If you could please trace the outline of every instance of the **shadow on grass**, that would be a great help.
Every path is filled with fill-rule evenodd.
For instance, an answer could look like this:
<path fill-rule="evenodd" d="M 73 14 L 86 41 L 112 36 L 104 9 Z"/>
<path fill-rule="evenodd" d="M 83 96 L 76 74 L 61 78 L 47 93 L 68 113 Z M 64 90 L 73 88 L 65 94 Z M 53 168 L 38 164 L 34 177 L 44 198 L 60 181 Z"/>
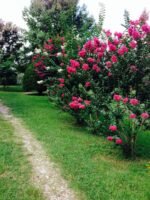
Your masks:
<path fill-rule="evenodd" d="M 39 94 L 38 92 L 34 91 L 30 92 L 25 92 L 26 95 L 33 96 L 47 96 L 47 93 L 45 93 Z"/>
<path fill-rule="evenodd" d="M 0 86 L 0 91 L 9 92 L 23 92 L 22 86 L 21 85 L 17 85 L 5 86 L 5 87 L 1 85 Z"/>
<path fill-rule="evenodd" d="M 150 131 L 144 131 L 146 132 L 141 132 L 141 133 L 138 138 L 137 141 L 136 149 L 137 155 L 137 157 L 148 158 L 150 159 Z"/>

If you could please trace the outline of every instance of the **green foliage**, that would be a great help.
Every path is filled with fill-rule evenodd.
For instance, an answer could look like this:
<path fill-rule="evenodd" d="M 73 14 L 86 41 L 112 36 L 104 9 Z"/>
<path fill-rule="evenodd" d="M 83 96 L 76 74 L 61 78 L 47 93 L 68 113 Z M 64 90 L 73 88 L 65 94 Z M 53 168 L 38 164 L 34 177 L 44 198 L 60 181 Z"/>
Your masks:
<path fill-rule="evenodd" d="M 129 11 L 125 10 L 124 13 L 124 24 L 121 26 L 125 26 L 123 27 L 128 28 L 130 26 L 129 21 L 130 23 L 130 18 Z"/>
<path fill-rule="evenodd" d="M 17 83 L 17 73 L 15 67 L 15 65 L 12 59 L 10 58 L 6 60 L 1 63 L 0 64 L 0 85 L 6 86 L 7 85 L 13 85 Z"/>
<path fill-rule="evenodd" d="M 56 35 L 65 36 L 69 33 L 75 26 L 75 28 L 80 36 L 82 36 L 87 35 L 84 33 L 92 32 L 92 30 L 95 24 L 93 17 L 89 17 L 85 7 L 81 7 L 81 8 L 77 6 L 77 1 L 47 1 L 47 5 L 42 1 L 33 1 L 29 9 L 26 8 L 23 13 L 24 18 L 30 30 L 26 33 L 27 37 L 31 44 L 33 49 L 35 48 L 42 47 L 42 46 L 44 42 L 45 41 L 51 37 L 58 36 Z"/>
<path fill-rule="evenodd" d="M 8 84 L 12 84 L 16 83 L 16 72 L 18 56 L 18 51 L 23 44 L 22 43 L 22 39 L 21 32 L 16 26 L 11 23 L 4 23 L 4 22 L 0 20 L 0 84 L 6 85 Z"/>
<path fill-rule="evenodd" d="M 37 81 L 38 79 L 36 74 L 32 65 L 29 65 L 26 69 L 23 79 L 23 90 L 26 91 L 32 91 L 36 89 Z"/>
<path fill-rule="evenodd" d="M 106 13 L 105 6 L 103 3 L 99 3 L 100 8 L 99 15 L 99 20 L 97 25 L 96 26 L 96 31 L 98 35 L 98 37 L 101 33 L 103 27 L 105 16 L 105 11 Z"/>
<path fill-rule="evenodd" d="M 27 92 L 30 91 L 36 91 L 40 94 L 42 94 L 46 89 L 46 87 L 42 84 L 38 84 L 37 82 L 39 79 L 38 75 L 37 75 L 33 66 L 34 65 L 29 65 L 26 70 L 23 78 L 23 90 Z"/>

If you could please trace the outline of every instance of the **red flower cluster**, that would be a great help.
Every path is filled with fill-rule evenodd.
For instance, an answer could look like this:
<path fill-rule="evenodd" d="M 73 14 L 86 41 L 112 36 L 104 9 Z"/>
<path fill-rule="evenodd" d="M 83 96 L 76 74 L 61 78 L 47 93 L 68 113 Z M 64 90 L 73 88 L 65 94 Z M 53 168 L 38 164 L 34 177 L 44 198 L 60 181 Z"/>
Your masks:
<path fill-rule="evenodd" d="M 122 96 L 120 95 L 114 94 L 113 99 L 116 101 L 121 101 L 122 100 Z"/>
<path fill-rule="evenodd" d="M 128 48 L 124 45 L 123 45 L 118 49 L 117 53 L 118 51 L 118 54 L 122 56 L 123 55 L 128 52 Z"/>
<path fill-rule="evenodd" d="M 130 100 L 130 104 L 134 106 L 138 105 L 139 103 L 139 101 L 135 98 L 131 99 Z"/>
<path fill-rule="evenodd" d="M 92 69 L 98 73 L 101 71 L 100 66 L 99 68 L 97 64 L 94 64 L 92 68 Z"/>
<path fill-rule="evenodd" d="M 113 99 L 118 102 L 121 101 L 123 101 L 123 103 L 127 103 L 129 99 L 127 98 L 128 97 L 124 98 L 120 95 L 116 94 L 114 94 Z M 135 98 L 131 98 L 129 102 L 132 106 L 135 106 L 139 104 L 139 101 Z"/>
<path fill-rule="evenodd" d="M 79 68 L 80 67 L 80 63 L 78 61 L 71 59 L 70 62 L 71 67 L 75 68 Z"/>
<path fill-rule="evenodd" d="M 86 82 L 85 85 L 86 89 L 87 88 L 91 86 L 91 83 L 90 82 Z"/>
<path fill-rule="evenodd" d="M 122 139 L 113 137 L 114 136 L 108 136 L 107 139 L 109 141 L 115 141 L 116 144 L 121 145 L 123 143 Z"/>
<path fill-rule="evenodd" d="M 84 63 L 82 66 L 82 69 L 85 71 L 89 70 L 90 68 L 88 64 Z"/>
<path fill-rule="evenodd" d="M 70 62 L 70 66 L 67 66 L 67 72 L 70 74 L 75 74 L 77 70 L 77 68 L 80 68 L 80 63 L 78 61 L 71 59 Z"/>
<path fill-rule="evenodd" d="M 131 119 L 135 119 L 136 118 L 136 114 L 132 113 L 131 113 L 129 117 Z"/>
<path fill-rule="evenodd" d="M 109 128 L 109 130 L 113 132 L 117 130 L 117 126 L 115 125 L 110 125 Z"/>
<path fill-rule="evenodd" d="M 85 106 L 89 106 L 91 102 L 92 101 L 86 100 L 82 101 L 84 100 L 82 98 L 73 96 L 72 99 L 73 100 L 69 103 L 69 107 L 74 110 L 82 109 L 83 110 L 87 107 Z"/>
<path fill-rule="evenodd" d="M 83 50 L 79 51 L 78 55 L 83 58 L 86 56 L 86 52 L 83 48 Z"/>
<path fill-rule="evenodd" d="M 149 114 L 146 112 L 145 112 L 141 114 L 141 117 L 144 119 L 148 119 L 149 118 Z"/>

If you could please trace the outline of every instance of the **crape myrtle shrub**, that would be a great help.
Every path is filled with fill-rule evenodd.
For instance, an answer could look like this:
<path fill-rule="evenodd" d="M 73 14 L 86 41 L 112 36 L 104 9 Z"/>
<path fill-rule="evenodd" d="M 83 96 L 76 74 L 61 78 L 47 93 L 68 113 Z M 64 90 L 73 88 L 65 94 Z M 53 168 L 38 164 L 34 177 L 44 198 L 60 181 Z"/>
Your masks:
<path fill-rule="evenodd" d="M 145 123 L 150 115 L 144 110 L 148 109 L 149 92 L 148 91 L 150 84 L 149 76 L 150 68 L 150 61 L 149 57 L 150 47 L 150 26 L 148 25 L 146 17 L 142 16 L 137 20 L 129 22 L 128 26 L 123 33 L 117 32 L 113 34 L 109 31 L 104 31 L 100 38 L 95 37 L 84 44 L 83 47 L 78 50 L 78 54 L 70 58 L 67 46 L 67 41 L 62 40 L 62 38 L 57 42 L 50 38 L 45 44 L 43 50 L 43 54 L 34 55 L 33 60 L 35 68 L 42 81 L 46 83 L 48 87 L 50 96 L 62 105 L 64 109 L 65 109 L 75 116 L 78 122 L 86 124 L 92 132 L 99 134 L 113 132 L 117 130 L 117 126 L 121 128 L 120 124 L 124 125 L 130 129 L 131 129 L 130 125 L 123 119 L 133 119 L 129 114 L 141 115 Z M 136 113 L 132 113 L 132 109 L 130 108 L 123 109 L 123 113 L 128 110 L 126 117 L 120 117 L 116 111 L 112 111 L 115 105 L 112 101 L 115 95 L 120 95 L 123 104 L 129 102 L 129 105 L 133 105 L 130 101 L 134 98 L 142 104 L 142 109 Z M 126 144 L 126 148 L 129 149 L 128 154 L 133 156 L 135 148 L 135 144 L 136 138 L 135 134 L 125 141 L 122 135 L 118 132 L 115 140 L 117 144 Z M 141 125 L 140 119 L 134 122 L 137 126 L 137 127 Z M 146 113 L 146 117 L 144 119 L 142 113 Z"/>

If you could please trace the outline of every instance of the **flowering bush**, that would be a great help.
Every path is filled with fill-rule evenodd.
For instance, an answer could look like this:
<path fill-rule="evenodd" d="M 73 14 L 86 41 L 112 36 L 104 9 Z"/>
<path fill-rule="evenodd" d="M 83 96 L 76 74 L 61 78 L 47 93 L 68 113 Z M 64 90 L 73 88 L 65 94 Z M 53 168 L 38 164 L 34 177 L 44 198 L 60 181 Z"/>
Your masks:
<path fill-rule="evenodd" d="M 80 49 L 76 44 L 76 49 L 79 48 L 78 55 L 71 54 L 71 49 L 67 49 L 67 41 L 59 37 L 54 40 L 50 39 L 45 44 L 41 54 L 37 54 L 33 58 L 34 65 L 38 74 L 47 84 L 51 97 L 55 97 L 60 104 L 73 115 L 75 116 L 78 122 L 86 124 L 89 129 L 96 134 L 105 133 L 109 130 L 112 134 L 117 133 L 116 136 L 109 136 L 107 140 L 115 140 L 116 144 L 121 145 L 126 148 L 129 154 L 133 155 L 135 150 L 135 143 L 138 132 L 138 128 L 146 122 L 148 117 L 144 110 L 140 118 L 140 113 L 142 109 L 142 102 L 146 103 L 145 109 L 146 109 L 149 96 L 148 90 L 149 86 L 149 56 L 150 48 L 149 44 L 150 32 L 150 27 L 147 23 L 145 18 L 140 17 L 140 19 L 136 21 L 130 21 L 127 28 L 124 33 L 115 32 L 113 35 L 110 31 L 105 31 L 100 38 L 95 37 L 89 40 Z M 136 98 L 128 98 L 128 96 L 132 96 L 132 92 Z M 115 103 L 112 104 L 112 96 Z M 125 98 L 118 94 L 121 93 Z M 137 108 L 140 108 L 139 112 Z"/>
<path fill-rule="evenodd" d="M 135 156 L 136 141 L 139 133 L 145 128 L 148 123 L 149 114 L 145 111 L 145 105 L 140 103 L 136 98 L 127 98 L 126 96 L 126 103 L 121 95 L 115 94 L 113 97 L 113 102 L 110 104 L 111 108 L 111 120 L 114 125 L 110 125 L 109 127 L 110 133 L 113 135 L 106 138 L 110 141 L 115 141 L 116 144 L 118 144 L 122 145 L 123 149 L 127 156 L 131 156 L 133 159 Z"/>
<path fill-rule="evenodd" d="M 38 49 L 40 50 L 35 49 L 35 53 L 32 59 L 33 64 L 36 72 L 40 78 L 42 82 L 42 84 L 46 85 L 49 91 L 49 93 L 51 96 L 55 94 L 57 94 L 58 89 L 63 87 L 64 85 L 63 78 L 61 79 L 64 63 L 67 59 L 67 54 L 66 56 L 65 48 L 64 44 L 65 42 L 63 37 L 56 37 L 55 39 L 51 39 L 51 38 L 45 42 L 45 43 L 42 50 Z M 38 83 L 41 84 L 41 82 Z"/>

